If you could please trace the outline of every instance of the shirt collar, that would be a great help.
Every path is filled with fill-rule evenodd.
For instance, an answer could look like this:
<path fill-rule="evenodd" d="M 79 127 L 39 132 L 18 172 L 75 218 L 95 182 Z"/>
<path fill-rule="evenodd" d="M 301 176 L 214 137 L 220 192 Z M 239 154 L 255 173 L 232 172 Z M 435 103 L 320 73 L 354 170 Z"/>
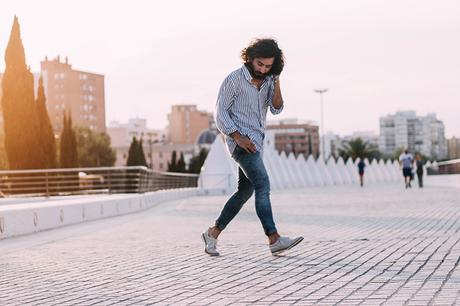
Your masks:
<path fill-rule="evenodd" d="M 248 68 L 247 68 L 245 64 L 243 64 L 242 68 L 243 74 L 247 81 L 250 82 L 251 82 L 253 78 L 252 77 L 250 73 Z"/>

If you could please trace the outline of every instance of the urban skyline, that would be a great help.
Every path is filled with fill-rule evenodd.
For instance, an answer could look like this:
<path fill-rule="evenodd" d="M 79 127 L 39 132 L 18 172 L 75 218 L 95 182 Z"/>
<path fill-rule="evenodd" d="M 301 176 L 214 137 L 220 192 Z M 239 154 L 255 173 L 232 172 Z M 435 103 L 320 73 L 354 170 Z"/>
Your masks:
<path fill-rule="evenodd" d="M 436 113 L 446 126 L 446 137 L 460 136 L 460 124 L 456 117 L 460 111 L 460 94 L 456 89 L 456 81 L 460 71 L 460 45 L 456 38 L 460 25 L 460 5 L 455 1 L 388 1 L 382 2 L 350 1 L 345 3 L 331 0 L 319 4 L 296 1 L 285 3 L 267 0 L 263 16 L 256 13 L 259 5 L 254 3 L 235 2 L 227 4 L 204 1 L 192 4 L 185 1 L 172 1 L 154 5 L 147 1 L 135 1 L 128 7 L 119 3 L 104 1 L 92 2 L 87 1 L 69 2 L 62 8 L 50 0 L 37 4 L 32 1 L 5 1 L 0 14 L 0 49 L 5 50 L 14 14 L 18 15 L 28 63 L 33 71 L 39 71 L 39 64 L 44 57 L 67 56 L 72 63 L 80 69 L 105 75 L 106 88 L 107 122 L 115 120 L 124 121 L 141 113 L 156 128 L 166 127 L 168 110 L 172 104 L 195 104 L 202 110 L 213 111 L 220 83 L 227 74 L 240 66 L 239 52 L 253 37 L 268 36 L 276 37 L 286 54 L 287 66 L 281 77 L 283 94 L 286 102 L 285 110 L 280 118 L 296 117 L 320 123 L 320 102 L 314 88 L 330 88 L 324 96 L 324 130 L 347 134 L 360 130 L 378 130 L 378 118 L 397 111 L 411 109 L 421 114 Z M 4 62 L 0 60 L 0 71 L 4 71 Z M 234 18 L 237 14 L 239 22 L 235 25 Z"/>

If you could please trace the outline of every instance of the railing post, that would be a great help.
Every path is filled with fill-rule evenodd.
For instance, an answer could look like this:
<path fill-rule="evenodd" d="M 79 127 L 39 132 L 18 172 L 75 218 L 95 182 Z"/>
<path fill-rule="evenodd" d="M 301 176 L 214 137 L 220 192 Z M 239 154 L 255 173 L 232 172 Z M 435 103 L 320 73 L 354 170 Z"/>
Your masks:
<path fill-rule="evenodd" d="M 138 180 L 137 193 L 140 193 L 141 192 L 142 176 L 142 171 L 140 168 L 138 171 Z"/>
<path fill-rule="evenodd" d="M 49 198 L 50 195 L 49 190 L 49 183 L 48 172 L 45 172 L 46 188 L 46 193 L 45 191 L 46 198 Z"/>
<path fill-rule="evenodd" d="M 109 170 L 106 172 L 108 173 L 107 177 L 108 181 L 108 193 L 111 194 L 112 194 L 111 181 L 111 171 Z"/>

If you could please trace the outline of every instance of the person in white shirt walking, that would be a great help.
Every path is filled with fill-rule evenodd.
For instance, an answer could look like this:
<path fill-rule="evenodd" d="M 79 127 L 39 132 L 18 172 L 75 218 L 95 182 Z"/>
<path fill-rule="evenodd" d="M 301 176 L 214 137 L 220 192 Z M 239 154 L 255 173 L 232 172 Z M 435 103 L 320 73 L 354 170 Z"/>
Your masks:
<path fill-rule="evenodd" d="M 241 57 L 244 63 L 242 67 L 234 71 L 227 76 L 220 87 L 216 108 L 216 123 L 219 130 L 225 136 L 228 149 L 232 157 L 237 163 L 239 167 L 238 187 L 236 192 L 229 198 L 214 225 L 202 233 L 206 253 L 212 256 L 218 256 L 217 246 L 217 239 L 220 234 L 237 214 L 250 197 L 255 193 L 255 202 L 256 212 L 262 225 L 269 242 L 269 248 L 272 254 L 276 255 L 295 246 L 302 241 L 303 237 L 290 238 L 280 236 L 274 222 L 270 199 L 270 185 L 269 178 L 262 159 L 263 141 L 265 135 L 266 117 L 268 109 L 274 114 L 278 114 L 282 111 L 284 104 L 281 94 L 279 76 L 284 68 L 284 59 L 282 51 L 274 39 L 257 39 L 241 52 Z"/>
<path fill-rule="evenodd" d="M 406 189 L 411 188 L 412 172 L 413 158 L 412 154 L 409 153 L 407 149 L 406 149 L 403 154 L 400 155 L 399 160 L 401 167 L 402 165 L 402 170 Z"/>

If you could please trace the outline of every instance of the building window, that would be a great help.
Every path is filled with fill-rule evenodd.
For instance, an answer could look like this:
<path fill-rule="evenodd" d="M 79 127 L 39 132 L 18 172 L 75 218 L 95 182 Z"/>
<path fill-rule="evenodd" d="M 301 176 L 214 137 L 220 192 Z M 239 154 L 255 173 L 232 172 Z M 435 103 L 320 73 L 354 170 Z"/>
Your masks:
<path fill-rule="evenodd" d="M 81 109 L 87 112 L 88 111 L 90 111 L 94 109 L 94 106 L 90 104 L 84 103 L 86 104 L 80 105 L 80 109 Z"/>

